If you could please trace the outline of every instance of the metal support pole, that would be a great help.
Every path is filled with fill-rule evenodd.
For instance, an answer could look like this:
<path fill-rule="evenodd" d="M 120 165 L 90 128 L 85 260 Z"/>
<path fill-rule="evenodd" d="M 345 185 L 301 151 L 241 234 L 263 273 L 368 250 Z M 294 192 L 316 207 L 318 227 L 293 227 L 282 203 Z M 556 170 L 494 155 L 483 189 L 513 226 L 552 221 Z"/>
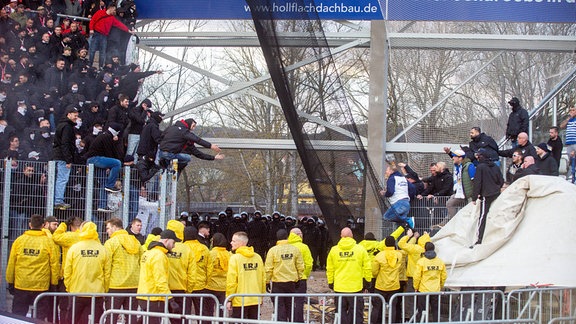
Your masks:
<path fill-rule="evenodd" d="M 124 166 L 124 174 L 122 187 L 123 191 L 122 214 L 122 218 L 123 224 L 129 224 L 129 210 L 130 200 L 131 182 L 130 175 L 131 177 L 130 166 Z"/>
<path fill-rule="evenodd" d="M 87 164 L 86 186 L 86 190 L 85 219 L 87 221 L 92 221 L 93 204 L 92 203 L 94 200 L 94 185 L 95 183 L 94 178 L 95 172 L 95 168 L 93 164 Z"/>
<path fill-rule="evenodd" d="M 176 216 L 177 210 L 177 193 L 178 175 L 179 171 L 176 167 L 173 173 L 172 172 L 171 182 L 170 201 L 171 201 L 169 218 L 173 220 Z"/>
<path fill-rule="evenodd" d="M 161 172 L 159 176 L 160 186 L 160 194 L 158 199 L 159 207 L 159 221 L 160 227 L 164 228 L 167 222 L 166 213 L 167 190 L 166 185 L 167 187 L 167 179 L 170 171 L 166 169 Z"/>
<path fill-rule="evenodd" d="M 4 165 L 4 182 L 2 206 L 2 234 L 1 257 L 1 266 L 4 273 L 7 267 L 8 260 L 9 228 L 9 218 L 11 175 L 12 171 L 11 160 L 5 158 L 2 162 Z M 7 284 L 3 277 L 0 281 L 0 310 L 4 311 L 8 311 L 7 306 L 7 294 L 6 296 Z"/>
<path fill-rule="evenodd" d="M 53 215 L 54 207 L 55 181 L 56 183 L 56 161 L 48 161 L 47 180 L 47 184 L 46 215 Z"/>

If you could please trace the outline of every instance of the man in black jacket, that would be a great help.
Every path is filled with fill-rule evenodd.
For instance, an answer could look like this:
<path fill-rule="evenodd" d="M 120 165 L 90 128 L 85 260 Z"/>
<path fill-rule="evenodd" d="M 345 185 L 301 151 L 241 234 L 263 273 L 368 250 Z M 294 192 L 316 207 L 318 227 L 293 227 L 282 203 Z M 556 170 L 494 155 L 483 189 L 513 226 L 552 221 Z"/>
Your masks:
<path fill-rule="evenodd" d="M 518 98 L 514 97 L 507 103 L 512 107 L 512 111 L 509 115 L 506 132 L 507 139 L 511 140 L 513 147 L 516 147 L 518 143 L 517 140 L 518 135 L 523 132 L 528 134 L 529 115 L 526 109 L 521 106 Z"/>
<path fill-rule="evenodd" d="M 130 66 L 130 71 L 126 75 L 119 83 L 118 92 L 122 93 L 128 96 L 130 101 L 134 101 L 138 93 L 140 87 L 144 79 L 149 76 L 156 74 L 160 74 L 163 72 L 161 70 L 155 71 L 151 71 L 141 72 L 140 65 L 133 63 Z"/>
<path fill-rule="evenodd" d="M 137 149 L 138 159 L 136 166 L 139 172 L 139 175 L 142 182 L 146 182 L 152 178 L 155 175 L 159 168 L 155 162 L 159 144 L 162 138 L 162 133 L 159 128 L 159 125 L 162 121 L 163 114 L 160 112 L 152 112 L 147 123 L 143 128 L 140 137 L 139 144 Z"/>
<path fill-rule="evenodd" d="M 473 127 L 470 131 L 470 136 L 471 140 L 469 143 L 469 148 L 473 153 L 477 153 L 481 148 L 485 149 L 485 154 L 487 159 L 494 162 L 499 166 L 498 146 L 496 142 L 493 138 L 482 132 L 479 127 Z M 475 157 L 472 157 L 472 161 L 476 166 L 477 162 Z"/>
<path fill-rule="evenodd" d="M 552 155 L 551 152 L 546 143 L 541 143 L 535 147 L 538 157 L 535 161 L 536 161 L 536 166 L 539 170 L 539 174 L 543 175 L 554 176 L 559 176 L 558 165 L 555 159 Z"/>
<path fill-rule="evenodd" d="M 446 164 L 443 162 L 437 162 L 436 165 L 436 173 L 430 178 L 431 182 L 421 194 L 416 197 L 421 200 L 424 195 L 428 198 L 432 198 L 435 196 L 451 196 L 453 189 L 453 179 L 452 175 L 446 167 Z"/>
<path fill-rule="evenodd" d="M 128 115 L 130 122 L 130 127 L 128 131 L 127 155 L 133 155 L 136 160 L 138 159 L 137 150 L 138 145 L 140 140 L 141 133 L 145 124 L 148 119 L 150 115 L 152 104 L 149 99 L 144 99 L 141 104 L 134 107 L 129 108 Z"/>
<path fill-rule="evenodd" d="M 517 135 L 517 143 L 518 145 L 514 148 L 510 148 L 512 149 L 498 151 L 498 155 L 505 157 L 511 158 L 516 148 L 523 151 L 522 152 L 524 157 L 528 156 L 532 156 L 536 161 L 538 158 L 534 145 L 529 141 L 528 134 L 524 132 Z"/>
<path fill-rule="evenodd" d="M 191 160 L 191 153 L 199 158 L 207 160 L 220 160 L 224 158 L 224 155 L 220 153 L 220 149 L 217 145 L 207 142 L 192 132 L 196 126 L 196 121 L 191 118 L 183 120 L 180 120 L 165 130 L 159 148 L 160 151 L 159 156 L 161 164 L 174 159 L 178 159 L 178 170 L 182 170 Z M 196 150 L 201 153 L 197 148 L 195 149 L 194 144 L 198 144 L 206 148 L 210 148 L 219 154 L 212 156 L 203 153 L 199 155 L 195 154 Z M 189 151 L 184 150 L 190 146 L 194 147 L 187 150 Z"/>
<path fill-rule="evenodd" d="M 98 201 L 98 211 L 103 212 L 112 212 L 107 206 L 107 192 L 117 192 L 121 191 L 116 186 L 116 182 L 122 165 L 123 155 L 119 133 L 123 129 L 119 123 L 110 123 L 107 130 L 97 136 L 86 154 L 87 164 L 93 164 L 96 168 L 100 169 L 98 173 L 103 176 L 106 170 L 110 170 L 104 185 L 104 190 L 100 190 L 100 198 Z"/>
<path fill-rule="evenodd" d="M 53 147 L 53 160 L 56 161 L 56 169 L 57 171 L 55 185 L 55 193 L 54 200 L 55 208 L 64 210 L 69 208 L 72 206 L 64 202 L 64 192 L 69 179 L 71 166 L 73 161 L 75 149 L 75 142 L 76 138 L 74 130 L 78 116 L 78 109 L 73 106 L 66 108 L 65 114 L 59 122 L 56 128 Z"/>
<path fill-rule="evenodd" d="M 480 200 L 481 205 L 479 223 L 477 233 L 477 240 L 475 245 L 481 244 L 482 242 L 486 224 L 486 218 L 492 203 L 497 199 L 500 194 L 500 190 L 504 182 L 502 175 L 498 166 L 491 160 L 487 159 L 485 150 L 482 149 L 476 153 L 476 157 L 479 162 L 476 171 L 473 186 L 472 202 L 476 205 L 476 199 Z"/>

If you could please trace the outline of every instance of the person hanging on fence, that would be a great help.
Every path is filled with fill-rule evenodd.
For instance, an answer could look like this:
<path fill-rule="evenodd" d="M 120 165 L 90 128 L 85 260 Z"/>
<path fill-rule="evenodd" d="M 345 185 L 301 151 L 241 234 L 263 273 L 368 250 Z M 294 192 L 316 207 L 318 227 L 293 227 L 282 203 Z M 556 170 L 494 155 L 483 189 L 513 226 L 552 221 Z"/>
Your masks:
<path fill-rule="evenodd" d="M 414 229 L 414 221 L 408 215 L 410 208 L 410 199 L 415 197 L 415 188 L 398 170 L 397 166 L 394 164 L 390 164 L 387 168 L 385 173 L 387 178 L 386 189 L 379 192 L 381 195 L 388 198 L 391 205 L 389 209 L 384 213 L 383 218 L 385 220 L 395 222 Z"/>
<path fill-rule="evenodd" d="M 15 240 L 11 248 L 6 270 L 6 280 L 8 284 L 8 290 L 14 297 L 12 305 L 12 313 L 19 315 L 24 316 L 28 313 L 29 306 L 32 306 L 37 296 L 44 292 L 52 291 L 56 291 L 57 287 L 60 269 L 59 264 L 59 252 L 53 242 L 42 229 L 44 222 L 43 216 L 35 214 L 30 217 L 29 229 Z M 49 311 L 51 305 L 48 298 L 42 298 L 38 304 L 37 315 L 36 319 L 52 321 Z"/>
<path fill-rule="evenodd" d="M 76 147 L 75 143 L 76 139 L 74 128 L 77 120 L 79 111 L 76 107 L 72 106 L 66 108 L 65 114 L 59 122 L 56 129 L 53 146 L 53 159 L 56 163 L 56 177 L 54 195 L 54 205 L 56 209 L 66 210 L 72 206 L 64 201 L 64 194 L 70 175 L 70 171 L 74 157 Z"/>
<path fill-rule="evenodd" d="M 422 256 L 418 261 L 414 273 L 413 287 L 416 292 L 426 293 L 433 292 L 439 292 L 443 289 L 447 276 L 446 267 L 443 261 L 437 257 L 434 244 L 431 242 L 427 242 L 424 246 L 425 251 Z M 424 320 L 421 316 L 421 322 L 437 322 L 439 314 L 438 295 L 422 295 L 417 297 L 417 304 L 418 314 L 424 316 L 422 312 L 427 309 L 428 319 Z M 429 308 L 427 304 L 429 299 Z"/>

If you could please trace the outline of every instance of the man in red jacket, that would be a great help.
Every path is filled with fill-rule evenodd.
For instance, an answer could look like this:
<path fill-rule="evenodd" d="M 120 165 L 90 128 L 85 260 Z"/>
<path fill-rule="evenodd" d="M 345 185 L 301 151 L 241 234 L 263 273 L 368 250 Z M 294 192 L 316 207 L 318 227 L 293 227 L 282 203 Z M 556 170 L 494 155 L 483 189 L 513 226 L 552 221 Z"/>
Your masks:
<path fill-rule="evenodd" d="M 90 48 L 89 55 L 89 62 L 90 66 L 93 66 L 94 56 L 97 51 L 99 52 L 99 67 L 103 67 L 105 63 L 107 47 L 107 38 L 113 26 L 123 31 L 128 32 L 133 34 L 133 32 L 116 18 L 116 6 L 114 3 L 110 3 L 106 9 L 102 9 L 97 11 L 92 18 L 89 25 L 90 32 L 89 47 Z"/>

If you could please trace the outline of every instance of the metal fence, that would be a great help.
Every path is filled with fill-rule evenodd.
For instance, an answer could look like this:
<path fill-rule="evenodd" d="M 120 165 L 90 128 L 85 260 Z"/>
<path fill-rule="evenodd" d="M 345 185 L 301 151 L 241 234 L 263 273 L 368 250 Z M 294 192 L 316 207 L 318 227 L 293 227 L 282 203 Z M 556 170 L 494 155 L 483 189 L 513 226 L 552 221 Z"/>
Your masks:
<path fill-rule="evenodd" d="M 430 232 L 432 230 L 440 228 L 434 226 L 442 223 L 448 216 L 448 211 L 446 207 L 446 203 L 450 198 L 450 196 L 436 196 L 433 198 L 411 199 L 410 204 L 410 211 L 409 216 L 414 217 L 415 229 L 420 232 L 426 231 Z M 464 205 L 455 207 L 457 211 L 465 206 Z"/>
<path fill-rule="evenodd" d="M 54 194 L 56 179 L 55 162 L 16 161 L 7 159 L 0 162 L 0 212 L 2 216 L 1 228 L 2 238 L 0 243 L 2 272 L 6 269 L 11 243 L 28 228 L 28 222 L 32 214 L 39 214 L 45 216 L 55 216 L 60 222 L 75 217 L 95 222 L 98 226 L 98 231 L 102 242 L 107 239 L 104 222 L 112 217 L 120 217 L 127 226 L 131 220 L 139 216 L 143 222 L 143 235 L 147 234 L 155 226 L 164 226 L 169 218 L 173 218 L 176 213 L 176 196 L 177 172 L 172 170 L 164 170 L 144 185 L 140 185 L 137 169 L 124 166 L 117 184 L 122 190 L 116 194 L 104 191 L 104 180 L 107 172 L 91 165 L 72 165 L 69 180 L 63 197 L 72 206 L 66 210 L 54 209 Z M 0 284 L 0 309 L 6 309 L 6 283 L 3 279 Z M 98 206 L 107 206 L 110 212 L 98 212 Z"/>
<path fill-rule="evenodd" d="M 562 288 L 551 287 L 547 288 L 543 288 L 521 289 L 510 292 L 507 297 L 507 318 L 524 318 L 535 319 L 540 323 L 545 323 L 557 318 L 568 317 L 572 317 L 576 316 L 576 288 Z"/>

